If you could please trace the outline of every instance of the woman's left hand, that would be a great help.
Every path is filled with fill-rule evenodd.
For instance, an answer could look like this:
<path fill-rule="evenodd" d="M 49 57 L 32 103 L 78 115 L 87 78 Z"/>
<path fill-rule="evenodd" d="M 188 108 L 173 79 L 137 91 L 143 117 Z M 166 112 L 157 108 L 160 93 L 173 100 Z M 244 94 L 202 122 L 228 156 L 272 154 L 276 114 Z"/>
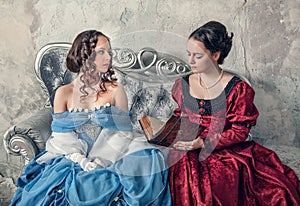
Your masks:
<path fill-rule="evenodd" d="M 198 137 L 198 138 L 195 139 L 191 141 L 180 141 L 176 142 L 173 146 L 174 148 L 179 150 L 188 151 L 196 149 L 202 148 L 204 147 L 204 143 L 203 139 Z"/>

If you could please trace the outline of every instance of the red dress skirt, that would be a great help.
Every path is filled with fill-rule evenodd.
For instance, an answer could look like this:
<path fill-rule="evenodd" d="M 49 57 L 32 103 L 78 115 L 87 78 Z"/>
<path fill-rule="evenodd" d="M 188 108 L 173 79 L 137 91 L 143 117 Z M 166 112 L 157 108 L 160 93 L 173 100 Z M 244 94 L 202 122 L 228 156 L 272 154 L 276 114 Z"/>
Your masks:
<path fill-rule="evenodd" d="M 287 166 L 282 164 L 277 155 L 272 151 L 253 141 L 246 141 L 251 127 L 255 125 L 258 115 L 258 111 L 253 103 L 254 95 L 253 89 L 246 83 L 242 81 L 237 77 L 233 77 L 225 88 L 223 93 L 215 99 L 209 100 L 203 100 L 192 97 L 189 93 L 188 77 L 176 80 L 172 90 L 173 99 L 177 102 L 178 106 L 174 113 L 178 115 L 185 115 L 189 117 L 191 121 L 201 123 L 208 128 L 198 137 L 204 139 L 204 149 L 200 149 L 187 152 L 171 150 L 169 154 L 169 162 L 170 166 L 169 177 L 173 205 L 179 206 L 214 205 L 227 205 L 231 206 L 252 205 L 300 205 L 300 182 L 294 171 Z"/>

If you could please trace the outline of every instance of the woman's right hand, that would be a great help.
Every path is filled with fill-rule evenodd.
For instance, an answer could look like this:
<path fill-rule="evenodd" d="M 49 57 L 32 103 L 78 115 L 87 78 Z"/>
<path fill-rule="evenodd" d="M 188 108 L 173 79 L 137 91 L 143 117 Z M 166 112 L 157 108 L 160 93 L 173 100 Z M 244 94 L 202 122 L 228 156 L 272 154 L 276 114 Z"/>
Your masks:
<path fill-rule="evenodd" d="M 81 165 L 81 167 L 82 167 L 84 171 L 89 172 L 87 171 L 91 171 L 97 168 L 98 166 L 96 163 L 89 161 L 84 165 Z"/>
<path fill-rule="evenodd" d="M 191 141 L 180 141 L 176 142 L 173 146 L 174 148 L 179 150 L 188 151 L 197 149 L 202 148 L 204 147 L 204 143 L 203 139 L 198 137 L 198 138 L 195 139 Z"/>
<path fill-rule="evenodd" d="M 85 171 L 90 171 L 97 168 L 98 166 L 95 162 L 91 162 L 90 159 L 86 158 L 86 156 L 80 153 L 74 153 L 66 155 L 66 158 L 74 162 L 79 164 L 81 168 Z"/>

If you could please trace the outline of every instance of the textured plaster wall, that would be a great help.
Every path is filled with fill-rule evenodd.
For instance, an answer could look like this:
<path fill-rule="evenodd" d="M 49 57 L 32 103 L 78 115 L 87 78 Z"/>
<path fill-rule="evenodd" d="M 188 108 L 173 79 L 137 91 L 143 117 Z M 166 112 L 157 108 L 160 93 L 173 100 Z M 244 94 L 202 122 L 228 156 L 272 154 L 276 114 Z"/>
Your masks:
<path fill-rule="evenodd" d="M 129 33 L 150 30 L 168 32 L 186 38 L 190 32 L 207 21 L 214 19 L 222 22 L 235 34 L 233 50 L 225 63 L 224 68 L 235 70 L 244 74 L 251 80 L 257 93 L 256 102 L 261 114 L 259 120 L 258 125 L 254 130 L 254 134 L 262 139 L 289 145 L 295 143 L 296 136 L 300 136 L 299 118 L 299 82 L 300 40 L 299 36 L 300 16 L 300 2 L 295 0 L 282 1 L 272 0 L 261 1 L 255 0 L 248 1 L 236 0 L 225 1 L 219 0 L 208 1 L 196 0 L 183 1 L 179 0 L 113 0 L 107 1 L 101 0 L 73 1 L 69 0 L 59 1 L 34 0 L 29 1 L 3 0 L 0 9 L 1 21 L 0 40 L 0 84 L 1 100 L 0 133 L 4 132 L 6 128 L 19 121 L 24 119 L 43 105 L 45 98 L 39 85 L 34 76 L 33 67 L 35 54 L 40 47 L 50 42 L 62 41 L 71 42 L 77 33 L 85 29 L 94 28 L 101 30 L 112 38 Z M 144 38 L 145 42 L 160 42 L 159 39 L 152 40 Z M 167 46 L 173 42 L 164 42 Z"/>
<path fill-rule="evenodd" d="M 234 45 L 230 54 L 224 65 L 224 68 L 235 70 L 243 74 L 250 79 L 256 92 L 255 101 L 260 112 L 260 116 L 257 125 L 252 131 L 255 138 L 265 144 L 283 145 L 290 146 L 295 144 L 300 146 L 300 92 L 299 88 L 300 80 L 300 0 L 294 0 L 201 0 L 101 0 L 23 0 L 1 0 L 0 9 L 0 128 L 1 139 L 6 129 L 16 123 L 27 118 L 31 114 L 43 106 L 46 97 L 35 77 L 33 68 L 35 55 L 40 47 L 51 42 L 71 42 L 78 33 L 83 30 L 93 28 L 100 30 L 112 38 L 136 32 L 144 32 L 148 30 L 160 32 L 168 32 L 184 39 L 196 28 L 209 20 L 218 20 L 227 25 L 229 31 L 234 32 Z M 11 162 L 10 166 L 19 165 L 19 159 L 9 158 L 5 155 L 1 140 L 0 147 L 1 156 L 0 165 L 7 160 Z M 157 39 L 141 39 L 148 44 L 157 42 L 166 46 L 174 43 L 161 40 L 158 35 Z M 5 173 L 11 172 L 7 167 Z"/>

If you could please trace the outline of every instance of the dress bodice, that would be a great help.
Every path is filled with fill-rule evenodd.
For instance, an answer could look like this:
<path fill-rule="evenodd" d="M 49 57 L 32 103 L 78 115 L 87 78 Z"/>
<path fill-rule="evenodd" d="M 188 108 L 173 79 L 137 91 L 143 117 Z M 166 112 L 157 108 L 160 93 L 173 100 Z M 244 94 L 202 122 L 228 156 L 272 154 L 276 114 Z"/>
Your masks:
<path fill-rule="evenodd" d="M 207 128 L 202 133 L 200 138 L 206 138 L 211 137 L 211 144 L 219 148 L 230 145 L 232 143 L 232 139 L 235 138 L 237 142 L 244 141 L 248 136 L 251 127 L 255 125 L 259 113 L 253 102 L 255 93 L 251 86 L 239 78 L 235 76 L 229 81 L 220 95 L 212 99 L 198 99 L 190 95 L 189 88 L 189 76 L 177 79 L 172 89 L 172 96 L 178 106 L 174 112 L 175 114 L 189 117 L 190 121 L 201 124 Z M 217 137 L 222 133 L 222 138 Z"/>
<path fill-rule="evenodd" d="M 111 104 L 107 106 L 102 106 L 93 110 L 74 109 L 59 113 L 52 113 L 53 120 L 51 127 L 53 132 L 68 132 L 73 131 L 81 127 L 86 124 L 90 124 L 95 125 L 101 128 L 107 128 L 113 130 L 128 131 L 132 130 L 131 120 L 130 119 L 131 113 L 120 109 Z"/>
<path fill-rule="evenodd" d="M 202 99 L 196 98 L 192 96 L 191 95 L 189 90 L 190 86 L 189 80 L 189 76 L 185 76 L 187 77 L 184 77 L 182 83 L 182 87 L 184 98 L 183 103 L 188 109 L 194 113 L 198 113 L 204 116 L 206 115 L 210 115 L 215 114 L 226 108 L 227 104 L 226 100 L 234 87 L 237 83 L 241 82 L 241 80 L 239 77 L 235 76 L 231 79 L 225 87 L 223 91 L 216 97 L 212 99 Z"/>

